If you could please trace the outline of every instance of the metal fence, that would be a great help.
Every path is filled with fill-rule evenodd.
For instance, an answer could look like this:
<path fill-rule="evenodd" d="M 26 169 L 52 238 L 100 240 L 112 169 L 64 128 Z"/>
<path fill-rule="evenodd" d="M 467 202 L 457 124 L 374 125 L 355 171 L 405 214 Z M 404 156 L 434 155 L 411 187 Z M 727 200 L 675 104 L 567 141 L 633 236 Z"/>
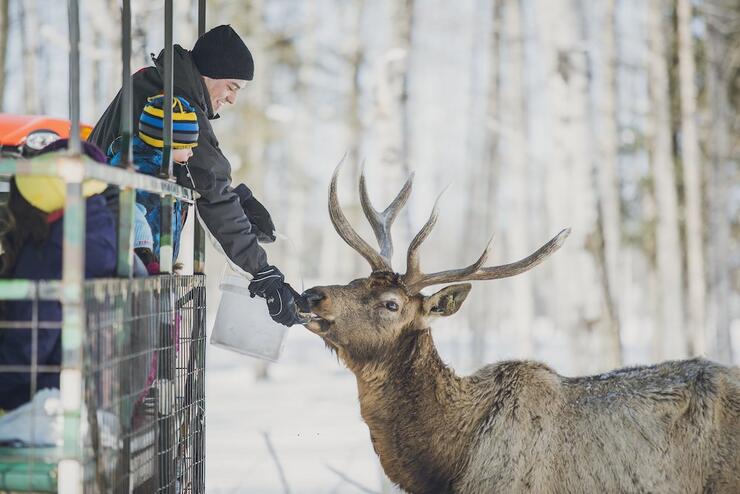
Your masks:
<path fill-rule="evenodd" d="M 204 276 L 191 276 L 165 276 L 131 281 L 107 280 L 86 283 L 86 295 L 88 339 L 85 344 L 85 390 L 90 441 L 85 453 L 86 492 L 166 492 L 187 493 L 204 492 L 204 438 L 205 291 Z"/>
<path fill-rule="evenodd" d="M 92 280 L 85 282 L 84 295 L 86 309 L 85 340 L 82 346 L 84 403 L 80 428 L 82 435 L 81 459 L 83 492 L 148 493 L 204 493 L 205 396 L 204 392 L 206 299 L 204 275 L 164 275 L 150 278 Z M 55 400 L 54 394 L 44 402 L 31 402 L 20 425 L 27 428 L 19 431 L 15 440 L 0 446 L 0 491 L 56 492 L 60 461 L 64 461 L 63 440 L 59 426 L 60 416 L 48 415 L 41 408 Z M 19 300 L 4 302 L 31 304 L 33 317 L 28 321 L 0 321 L 0 331 L 24 331 L 30 342 L 38 342 L 40 331 L 60 332 L 60 321 L 47 321 L 39 319 L 39 308 L 44 304 L 54 304 L 63 286 L 58 282 L 12 282 Z M 29 365 L 2 369 L 3 373 L 29 376 L 31 398 L 39 391 L 39 377 L 60 371 L 61 367 L 41 365 L 32 360 Z"/>
<path fill-rule="evenodd" d="M 79 0 L 68 0 L 70 137 L 69 153 L 40 156 L 32 160 L 0 159 L 0 178 L 26 174 L 61 178 L 65 184 L 66 196 L 63 219 L 62 280 L 0 280 L 0 304 L 28 304 L 30 317 L 21 321 L 0 317 L 0 337 L 14 331 L 30 349 L 28 363 L 0 366 L 0 378 L 28 378 L 27 403 L 0 418 L 0 432 L 5 429 L 5 443 L 0 442 L 0 492 L 54 492 L 67 493 L 140 492 L 193 493 L 204 492 L 205 350 L 205 282 L 203 274 L 181 276 L 172 274 L 172 223 L 170 214 L 174 199 L 193 204 L 193 193 L 173 183 L 171 163 L 172 109 L 166 105 L 162 179 L 134 173 L 130 168 L 133 125 L 130 111 L 121 111 L 121 132 L 124 142 L 123 167 L 118 169 L 95 163 L 80 154 L 79 109 Z M 117 279 L 85 280 L 85 201 L 82 195 L 82 182 L 91 178 L 119 187 Z M 158 194 L 162 201 L 160 259 L 161 276 L 133 279 L 133 221 L 136 189 Z M 122 108 L 131 108 L 131 0 L 121 0 Z M 164 0 L 165 58 L 163 89 L 166 101 L 172 100 L 173 0 Z M 193 242 L 193 273 L 204 272 L 205 234 L 195 220 Z M 39 360 L 39 335 L 55 337 L 60 366 Z M 205 0 L 198 0 L 198 34 L 205 32 Z M 39 320 L 44 304 L 54 304 L 56 320 Z"/>

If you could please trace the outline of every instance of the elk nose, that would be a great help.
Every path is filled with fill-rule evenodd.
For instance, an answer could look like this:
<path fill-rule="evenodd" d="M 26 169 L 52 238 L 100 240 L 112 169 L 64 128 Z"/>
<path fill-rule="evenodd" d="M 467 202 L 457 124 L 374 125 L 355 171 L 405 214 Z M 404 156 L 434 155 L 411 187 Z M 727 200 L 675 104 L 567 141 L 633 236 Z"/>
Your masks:
<path fill-rule="evenodd" d="M 307 303 L 309 307 L 313 307 L 317 305 L 320 301 L 326 298 L 323 292 L 315 288 L 312 288 L 305 291 L 302 296 Z"/>

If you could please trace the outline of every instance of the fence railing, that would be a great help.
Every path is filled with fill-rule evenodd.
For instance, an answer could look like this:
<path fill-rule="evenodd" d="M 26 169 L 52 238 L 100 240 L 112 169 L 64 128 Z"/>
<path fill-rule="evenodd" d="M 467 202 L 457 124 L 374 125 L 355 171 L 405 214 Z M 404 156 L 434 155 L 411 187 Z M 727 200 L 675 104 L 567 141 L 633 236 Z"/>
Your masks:
<path fill-rule="evenodd" d="M 0 304 L 30 304 L 29 320 L 0 320 L 0 341 L 7 332 L 21 332 L 31 349 L 29 360 L 22 365 L 0 366 L 0 376 L 28 376 L 30 402 L 0 418 L 0 428 L 12 418 L 18 440 L 10 444 L 0 444 L 0 492 L 165 492 L 204 492 L 204 430 L 205 310 L 206 305 L 204 267 L 205 236 L 193 207 L 194 235 L 182 243 L 193 242 L 193 275 L 173 275 L 171 210 L 175 200 L 193 204 L 193 193 L 171 180 L 172 107 L 165 106 L 164 161 L 159 179 L 131 171 L 133 123 L 131 68 L 131 0 L 121 1 L 121 51 L 123 167 L 117 168 L 95 163 L 80 154 L 79 0 L 68 0 L 70 137 L 69 152 L 44 155 L 31 160 L 0 159 L 0 178 L 15 175 L 38 175 L 62 178 L 66 191 L 63 221 L 62 280 L 0 280 Z M 118 279 L 85 280 L 85 200 L 82 194 L 82 182 L 93 178 L 118 187 Z M 161 195 L 160 276 L 133 279 L 133 223 L 136 189 Z M 165 60 L 163 90 L 166 101 L 172 101 L 173 0 L 164 0 Z M 58 334 L 60 365 L 48 365 L 38 361 L 39 335 Z M 39 320 L 44 304 L 52 304 L 62 316 L 50 321 Z M 198 0 L 198 35 L 205 31 L 205 0 Z M 48 376 L 58 376 L 58 392 L 40 390 Z"/>
<path fill-rule="evenodd" d="M 31 318 L 22 321 L 0 320 L 0 342 L 4 331 L 22 332 L 31 349 L 29 362 L 13 366 L 0 366 L 0 376 L 28 376 L 30 403 L 24 408 L 21 424 L 29 430 L 19 432 L 17 441 L 0 445 L 0 491 L 71 492 L 204 492 L 204 470 L 205 276 L 198 274 L 181 276 L 168 273 L 148 278 L 84 279 L 85 216 L 81 182 L 92 178 L 119 186 L 121 211 L 126 207 L 127 194 L 132 202 L 136 189 L 159 194 L 163 202 L 171 204 L 176 199 L 192 204 L 193 192 L 172 182 L 92 162 L 86 158 L 62 154 L 49 154 L 30 160 L 0 160 L 0 176 L 35 175 L 60 177 L 67 185 L 63 235 L 63 272 L 61 280 L 38 281 L 17 279 L 0 280 L 0 302 L 6 304 L 31 304 Z M 37 362 L 39 333 L 61 333 L 61 364 L 56 366 Z M 119 273 L 131 275 L 132 243 L 119 241 Z M 39 316 L 44 304 L 61 304 L 62 320 L 44 321 Z M 59 374 L 59 393 L 49 395 L 41 390 L 45 375 Z M 130 240 L 132 224 L 119 214 L 119 236 Z M 162 221 L 162 254 L 171 240 L 171 222 Z M 56 412 L 48 415 L 41 409 L 58 403 Z M 36 396 L 44 397 L 45 401 L 32 400 Z M 49 436 L 50 427 L 58 434 Z"/>

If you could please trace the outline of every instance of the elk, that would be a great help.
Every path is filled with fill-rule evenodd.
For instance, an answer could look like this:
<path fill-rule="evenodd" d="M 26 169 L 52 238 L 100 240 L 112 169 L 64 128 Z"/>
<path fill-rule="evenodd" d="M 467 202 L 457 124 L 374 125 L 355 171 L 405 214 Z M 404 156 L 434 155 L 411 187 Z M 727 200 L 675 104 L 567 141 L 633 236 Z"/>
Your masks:
<path fill-rule="evenodd" d="M 430 320 L 456 313 L 472 288 L 467 281 L 496 279 L 518 275 L 536 266 L 562 245 L 570 230 L 564 230 L 531 255 L 512 264 L 484 267 L 491 241 L 478 260 L 468 267 L 424 275 L 420 268 L 419 249 L 437 220 L 439 197 L 429 218 L 408 247 L 406 274 L 395 273 L 391 267 L 392 250 L 391 225 L 410 195 L 413 175 L 385 211 L 376 211 L 369 200 L 363 172 L 359 184 L 362 207 L 381 248 L 377 252 L 352 229 L 337 200 L 337 179 L 341 163 L 333 174 L 329 191 L 329 216 L 340 237 L 370 263 L 371 274 L 345 285 L 317 286 L 305 291 L 311 319 L 305 326 L 324 340 L 356 377 L 362 418 L 369 427 L 371 442 L 388 477 L 409 493 L 680 493 L 740 493 L 740 369 L 700 359 L 665 362 L 657 365 L 626 368 L 599 375 L 573 378 L 561 376 L 544 364 L 532 361 L 505 361 L 485 366 L 471 376 L 460 377 L 441 360 L 431 336 Z M 421 289 L 435 285 L 448 285 L 432 295 L 423 295 Z"/>

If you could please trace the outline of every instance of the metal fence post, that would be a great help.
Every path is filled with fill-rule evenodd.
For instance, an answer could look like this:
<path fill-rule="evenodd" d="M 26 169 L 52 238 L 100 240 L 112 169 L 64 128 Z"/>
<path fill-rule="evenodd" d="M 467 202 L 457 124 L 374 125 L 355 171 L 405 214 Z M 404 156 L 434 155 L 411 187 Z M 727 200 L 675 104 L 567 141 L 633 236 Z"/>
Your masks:
<path fill-rule="evenodd" d="M 197 274 L 205 274 L 205 251 L 206 247 L 205 240 L 205 232 L 197 217 L 197 208 L 195 208 L 194 229 L 194 247 L 193 272 Z M 206 0 L 198 0 L 198 37 L 202 36 L 205 32 L 206 28 Z"/>
<path fill-rule="evenodd" d="M 58 491 L 62 494 L 82 493 L 83 479 L 81 421 L 83 379 L 82 375 L 83 361 L 82 347 L 85 326 L 83 289 L 85 257 L 85 203 L 82 193 L 83 169 L 78 157 L 81 150 L 79 122 L 80 110 L 79 73 L 79 0 L 68 0 L 68 15 L 70 50 L 69 57 L 69 104 L 71 128 L 69 150 L 78 159 L 64 164 L 61 168 L 66 186 L 66 202 L 63 229 L 63 262 L 62 277 L 64 289 L 62 296 L 62 369 L 60 373 L 60 396 L 64 413 L 63 432 L 63 459 L 59 465 Z"/>
<path fill-rule="evenodd" d="M 120 122 L 122 145 L 122 165 L 126 168 L 131 168 L 133 159 L 132 139 L 134 126 L 132 116 L 133 112 L 131 70 L 130 66 L 131 54 L 131 0 L 122 0 L 121 17 L 122 21 L 121 32 L 122 80 L 121 100 L 122 104 Z M 121 188 L 119 197 L 118 250 L 117 273 L 119 277 L 131 277 L 133 273 L 133 231 L 136 191 L 132 188 Z"/>

